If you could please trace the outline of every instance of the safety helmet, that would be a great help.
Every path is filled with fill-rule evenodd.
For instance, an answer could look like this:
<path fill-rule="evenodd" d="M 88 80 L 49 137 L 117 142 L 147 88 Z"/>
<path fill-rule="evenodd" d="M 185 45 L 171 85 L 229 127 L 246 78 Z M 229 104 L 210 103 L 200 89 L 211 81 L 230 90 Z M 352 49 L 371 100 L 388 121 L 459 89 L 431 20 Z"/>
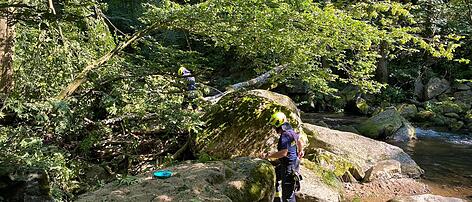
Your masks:
<path fill-rule="evenodd" d="M 184 75 L 184 73 L 188 71 L 185 67 L 181 66 L 183 67 L 180 67 L 178 71 L 178 75 L 180 76 Z"/>
<path fill-rule="evenodd" d="M 286 115 L 282 112 L 277 112 L 275 113 L 274 113 L 271 117 L 269 121 L 270 124 L 276 127 L 279 127 L 284 124 L 287 120 Z"/>

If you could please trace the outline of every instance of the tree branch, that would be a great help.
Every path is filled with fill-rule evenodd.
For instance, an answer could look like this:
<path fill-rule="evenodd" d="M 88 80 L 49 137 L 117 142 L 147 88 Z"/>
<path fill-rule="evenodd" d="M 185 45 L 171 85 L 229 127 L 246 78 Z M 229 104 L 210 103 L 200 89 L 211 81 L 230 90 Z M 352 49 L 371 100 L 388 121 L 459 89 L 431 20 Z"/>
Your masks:
<path fill-rule="evenodd" d="M 114 56 L 132 43 L 139 39 L 151 31 L 159 27 L 163 26 L 161 22 L 156 22 L 145 29 L 139 31 L 132 35 L 130 39 L 121 43 L 117 46 L 111 51 L 106 54 L 99 59 L 88 65 L 81 71 L 73 81 L 56 96 L 57 99 L 62 100 L 66 98 L 72 94 L 83 82 L 85 82 L 88 75 L 91 71 L 99 67 L 107 62 Z"/>

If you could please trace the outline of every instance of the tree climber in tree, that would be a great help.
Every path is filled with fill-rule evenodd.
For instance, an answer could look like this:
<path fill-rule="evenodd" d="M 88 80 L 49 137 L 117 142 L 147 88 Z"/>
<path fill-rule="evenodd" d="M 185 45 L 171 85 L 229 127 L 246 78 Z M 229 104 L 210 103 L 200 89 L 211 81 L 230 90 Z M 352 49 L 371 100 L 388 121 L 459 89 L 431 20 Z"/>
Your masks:
<path fill-rule="evenodd" d="M 271 159 L 276 159 L 280 162 L 275 166 L 276 174 L 276 192 L 274 201 L 295 202 L 295 192 L 300 190 L 300 183 L 301 177 L 299 174 L 299 168 L 300 160 L 303 156 L 303 142 L 298 133 L 294 131 L 292 127 L 288 122 L 284 113 L 280 112 L 276 112 L 271 117 L 269 123 L 276 127 L 276 131 L 280 135 L 277 148 L 278 151 L 267 155 L 266 158 Z M 280 179 L 282 182 L 282 187 L 280 187 Z M 282 188 L 282 193 L 280 193 L 280 188 Z"/>
<path fill-rule="evenodd" d="M 198 108 L 197 103 L 198 92 L 197 91 L 195 77 L 192 76 L 191 71 L 182 66 L 181 66 L 178 71 L 178 75 L 185 78 L 186 80 L 187 86 L 187 90 L 184 94 L 183 102 L 182 103 L 181 108 L 184 109 L 188 109 L 188 105 L 191 104 L 192 109 L 195 110 Z"/>

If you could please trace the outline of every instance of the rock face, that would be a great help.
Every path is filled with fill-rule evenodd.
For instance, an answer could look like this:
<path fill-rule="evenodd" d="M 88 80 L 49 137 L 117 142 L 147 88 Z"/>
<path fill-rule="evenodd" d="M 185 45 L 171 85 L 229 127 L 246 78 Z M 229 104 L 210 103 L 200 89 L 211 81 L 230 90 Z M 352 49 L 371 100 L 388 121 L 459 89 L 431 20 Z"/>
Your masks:
<path fill-rule="evenodd" d="M 304 178 L 301 182 L 301 191 L 296 193 L 296 197 L 298 202 L 305 202 L 322 201 L 335 202 L 340 201 L 341 198 L 339 192 L 328 186 L 321 181 L 320 177 L 315 174 L 310 170 L 301 165 L 300 170 Z"/>
<path fill-rule="evenodd" d="M 391 138 L 393 140 L 397 142 L 403 142 L 417 139 L 416 134 L 415 128 L 408 122 L 403 122 L 403 123 L 402 127 L 397 130 L 393 135 Z"/>
<path fill-rule="evenodd" d="M 0 200 L 11 201 L 31 201 L 50 202 L 54 201 L 50 194 L 50 188 L 49 179 L 48 175 L 45 170 L 41 169 L 20 169 L 16 171 L 12 171 L 7 169 L 0 168 Z"/>
<path fill-rule="evenodd" d="M 212 156 L 224 159 L 240 156 L 252 156 L 257 157 L 264 152 L 275 151 L 279 135 L 272 128 L 268 123 L 270 117 L 274 111 L 280 110 L 287 115 L 291 124 L 294 128 L 298 128 L 301 122 L 298 110 L 296 106 L 291 99 L 287 96 L 263 90 L 252 90 L 254 91 L 232 93 L 227 95 L 220 99 L 210 112 L 206 114 L 204 118 L 207 122 L 207 126 L 203 133 L 198 136 L 196 142 L 197 151 L 202 151 Z"/>
<path fill-rule="evenodd" d="M 390 202 L 465 202 L 465 200 L 457 198 L 447 197 L 440 196 L 436 195 L 426 194 L 422 194 L 424 195 L 407 196 L 401 197 L 397 197 L 391 200 L 388 201 Z"/>
<path fill-rule="evenodd" d="M 401 163 L 395 160 L 384 160 L 386 161 L 381 161 L 379 162 L 374 166 L 368 170 L 366 172 L 364 179 L 365 182 L 371 182 L 371 181 L 380 179 L 381 180 L 387 180 L 392 178 L 396 178 L 400 177 L 401 173 Z"/>
<path fill-rule="evenodd" d="M 382 142 L 374 140 L 352 133 L 333 130 L 326 128 L 308 124 L 303 124 L 302 126 L 309 139 L 310 145 L 306 150 L 306 154 L 317 148 L 321 148 L 347 159 L 352 163 L 359 166 L 362 170 L 364 172 L 377 164 L 381 161 L 390 159 L 400 162 L 401 166 L 402 174 L 412 177 L 419 177 L 424 171 L 412 160 L 410 156 L 401 149 L 395 146 Z"/>
<path fill-rule="evenodd" d="M 401 141 L 416 139 L 414 129 L 408 121 L 404 118 L 401 115 L 395 108 L 389 108 L 384 111 L 376 115 L 361 123 L 357 128 L 360 133 L 365 136 L 376 139 L 392 139 L 396 140 Z"/>
<path fill-rule="evenodd" d="M 436 78 L 431 78 L 428 82 L 425 87 L 425 99 L 428 100 L 429 100 L 439 95 L 440 95 L 450 89 L 450 85 L 448 81 L 444 79 Z"/>
<path fill-rule="evenodd" d="M 264 160 L 244 157 L 231 160 L 218 161 L 203 163 L 193 163 L 189 162 L 166 168 L 174 173 L 172 177 L 165 179 L 158 179 L 151 177 L 152 173 L 138 177 L 135 182 L 130 185 L 120 185 L 116 183 L 111 183 L 106 185 L 100 190 L 80 196 L 78 201 L 82 202 L 109 201 L 160 201 L 251 201 L 271 201 L 275 190 L 275 172 L 272 165 Z"/>

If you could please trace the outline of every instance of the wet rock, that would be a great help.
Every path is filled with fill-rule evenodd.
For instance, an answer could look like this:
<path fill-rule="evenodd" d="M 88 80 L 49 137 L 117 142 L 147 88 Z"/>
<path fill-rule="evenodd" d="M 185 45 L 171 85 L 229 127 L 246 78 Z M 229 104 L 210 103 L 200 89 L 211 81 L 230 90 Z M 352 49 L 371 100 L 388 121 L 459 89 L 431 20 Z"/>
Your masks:
<path fill-rule="evenodd" d="M 388 201 L 389 202 L 465 202 L 465 200 L 457 198 L 449 197 L 445 197 L 436 195 L 428 194 L 425 194 L 421 195 L 407 196 L 399 197 L 395 197 L 395 198 Z"/>
<path fill-rule="evenodd" d="M 395 146 L 368 138 L 352 133 L 339 131 L 308 124 L 301 124 L 308 137 L 310 144 L 306 149 L 307 151 L 316 149 L 317 148 L 321 148 L 346 159 L 352 164 L 361 167 L 360 171 L 364 172 L 366 171 L 381 161 L 390 159 L 395 160 L 401 163 L 402 174 L 412 177 L 419 177 L 424 171 L 413 161 L 409 155 L 405 153 L 402 149 Z"/>
<path fill-rule="evenodd" d="M 403 118 L 410 119 L 415 117 L 415 116 L 418 112 L 418 110 L 416 106 L 412 104 L 403 104 L 397 107 L 397 108 Z"/>
<path fill-rule="evenodd" d="M 364 180 L 366 182 L 370 182 L 376 180 L 387 180 L 393 178 L 399 178 L 401 175 L 401 163 L 395 160 L 384 160 L 386 161 L 381 161 L 379 162 L 374 166 L 368 170 L 366 172 Z"/>
<path fill-rule="evenodd" d="M 444 79 L 436 78 L 431 78 L 425 86 L 425 99 L 428 100 L 429 100 L 439 95 L 444 93 L 450 89 L 450 85 L 448 81 Z"/>
<path fill-rule="evenodd" d="M 403 142 L 417 139 L 415 129 L 409 122 L 404 122 L 402 127 L 395 132 L 391 138 L 393 140 L 397 142 Z"/>
<path fill-rule="evenodd" d="M 120 185 L 116 183 L 109 183 L 99 190 L 79 196 L 78 201 L 82 202 L 109 201 L 206 201 L 270 201 L 275 191 L 275 172 L 272 165 L 267 161 L 261 159 L 245 158 L 237 158 L 232 160 L 216 161 L 204 163 L 192 162 L 187 162 L 174 166 L 166 168 L 174 173 L 172 177 L 165 179 L 159 179 L 153 178 L 151 173 L 137 177 L 136 183 L 129 185 Z"/>

